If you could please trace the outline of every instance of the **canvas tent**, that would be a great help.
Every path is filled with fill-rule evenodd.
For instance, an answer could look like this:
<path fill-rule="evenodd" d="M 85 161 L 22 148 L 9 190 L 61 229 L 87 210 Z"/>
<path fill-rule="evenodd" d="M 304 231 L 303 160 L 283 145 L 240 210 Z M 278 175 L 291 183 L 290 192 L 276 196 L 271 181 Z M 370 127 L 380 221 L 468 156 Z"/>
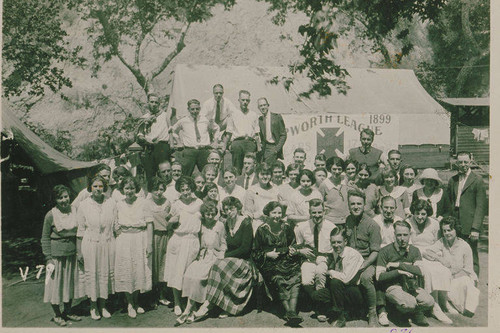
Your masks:
<path fill-rule="evenodd" d="M 85 162 L 73 160 L 49 146 L 13 115 L 10 110 L 3 108 L 2 114 L 2 231 L 11 224 L 24 225 L 33 223 L 40 224 L 43 216 L 51 206 L 50 200 L 52 187 L 57 184 L 63 184 L 69 186 L 74 195 L 86 186 L 86 176 L 90 168 L 97 164 L 93 162 Z"/>
<path fill-rule="evenodd" d="M 370 115 L 391 115 L 395 123 L 391 129 L 397 132 L 390 137 L 394 148 L 406 145 L 412 146 L 425 144 L 449 146 L 450 117 L 446 110 L 428 94 L 419 82 L 412 70 L 398 69 L 370 69 L 354 68 L 348 69 L 347 83 L 350 88 L 346 95 L 336 93 L 324 98 L 300 99 L 299 93 L 306 90 L 309 84 L 308 78 L 298 76 L 288 92 L 281 84 L 274 85 L 268 82 L 275 77 L 282 78 L 290 75 L 287 67 L 264 67 L 189 65 L 179 64 L 173 72 L 166 93 L 170 95 L 169 107 L 174 113 L 177 119 L 187 114 L 187 101 L 195 97 L 202 102 L 212 97 L 212 85 L 219 83 L 224 86 L 224 95 L 238 107 L 238 91 L 242 89 L 248 90 L 252 94 L 250 108 L 258 113 L 256 105 L 258 97 L 264 96 L 268 98 L 271 112 L 280 113 L 291 119 L 316 115 L 340 115 L 366 117 Z M 356 138 L 349 143 L 358 145 L 360 140 Z M 377 146 L 377 139 L 373 145 Z M 287 117 L 284 122 L 287 126 Z M 285 155 L 287 149 L 285 144 Z"/>

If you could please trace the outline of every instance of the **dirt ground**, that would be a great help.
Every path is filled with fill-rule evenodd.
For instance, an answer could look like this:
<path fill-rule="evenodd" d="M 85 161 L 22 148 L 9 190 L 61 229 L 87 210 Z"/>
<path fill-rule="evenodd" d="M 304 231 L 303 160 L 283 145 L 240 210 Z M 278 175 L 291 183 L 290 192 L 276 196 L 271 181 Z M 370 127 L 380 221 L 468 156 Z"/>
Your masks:
<path fill-rule="evenodd" d="M 20 278 L 14 280 L 3 280 L 3 292 L 2 323 L 4 327 L 55 327 L 54 323 L 50 322 L 52 311 L 49 305 L 42 302 L 43 296 L 43 279 L 37 280 L 32 279 L 10 286 L 8 286 Z M 112 318 L 93 321 L 87 313 L 83 313 L 83 321 L 73 323 L 71 327 L 93 327 L 97 328 L 112 327 L 173 327 L 175 323 L 175 316 L 171 308 L 162 306 L 156 310 L 148 311 L 134 319 L 129 318 L 125 311 L 118 310 L 114 312 Z M 254 310 L 242 316 L 225 318 L 227 319 L 210 318 L 201 322 L 181 326 L 186 328 L 235 327 L 284 327 L 284 321 L 278 317 L 279 309 L 279 304 L 270 304 L 260 313 Z M 481 293 L 479 306 L 474 317 L 470 318 L 459 315 L 450 316 L 453 321 L 453 327 L 485 327 L 488 323 L 488 285 L 487 281 L 488 263 L 488 255 L 483 247 L 480 257 L 481 274 L 479 286 Z M 313 312 L 301 312 L 300 315 L 305 319 L 301 327 L 329 327 L 330 323 L 320 323 L 311 316 Z M 347 322 L 347 327 L 367 327 L 367 322 L 362 320 L 356 320 Z M 430 318 L 431 327 L 449 326 L 438 322 L 435 318 Z"/>

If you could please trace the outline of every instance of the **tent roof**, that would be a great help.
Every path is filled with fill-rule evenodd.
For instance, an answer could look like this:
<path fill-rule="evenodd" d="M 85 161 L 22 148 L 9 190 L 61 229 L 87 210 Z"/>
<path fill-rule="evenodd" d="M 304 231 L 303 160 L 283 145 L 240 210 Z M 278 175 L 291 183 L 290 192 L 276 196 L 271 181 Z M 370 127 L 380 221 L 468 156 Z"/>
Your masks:
<path fill-rule="evenodd" d="M 187 114 L 187 100 L 194 98 L 198 99 L 202 102 L 212 97 L 212 85 L 219 83 L 224 86 L 226 96 L 238 107 L 238 91 L 242 89 L 250 91 L 252 95 L 250 108 L 257 111 L 256 104 L 257 98 L 264 96 L 268 98 L 272 112 L 281 113 L 299 113 L 380 114 L 384 113 L 397 114 L 446 114 L 446 110 L 428 94 L 419 82 L 412 70 L 398 69 L 369 69 L 355 68 L 347 69 L 350 75 L 346 80 L 349 88 L 347 95 L 339 94 L 334 91 L 332 95 L 324 98 L 314 97 L 310 99 L 299 99 L 298 94 L 308 88 L 310 82 L 303 76 L 297 76 L 288 93 L 281 84 L 275 85 L 267 82 L 274 77 L 284 77 L 291 76 L 287 67 L 212 66 L 202 65 L 189 65 L 179 64 L 174 71 L 173 82 L 169 83 L 170 107 L 176 109 L 178 118 Z"/>
<path fill-rule="evenodd" d="M 73 160 L 60 152 L 54 149 L 42 140 L 33 132 L 13 115 L 10 111 L 3 108 L 2 111 L 2 132 L 10 130 L 13 134 L 15 140 L 26 152 L 33 162 L 35 166 L 39 169 L 42 174 L 48 174 L 63 171 L 86 168 L 96 165 L 94 162 L 85 162 Z"/>
<path fill-rule="evenodd" d="M 445 98 L 439 99 L 443 102 L 454 106 L 490 106 L 489 96 L 484 98 Z"/>

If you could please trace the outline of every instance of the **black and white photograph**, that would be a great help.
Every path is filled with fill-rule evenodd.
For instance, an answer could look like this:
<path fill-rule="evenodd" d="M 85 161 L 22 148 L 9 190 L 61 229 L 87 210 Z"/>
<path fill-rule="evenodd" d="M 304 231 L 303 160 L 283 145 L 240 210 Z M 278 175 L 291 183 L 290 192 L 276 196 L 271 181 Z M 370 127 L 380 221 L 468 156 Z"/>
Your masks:
<path fill-rule="evenodd" d="M 370 328 L 391 333 L 409 333 L 420 329 L 493 328 L 500 287 L 495 246 L 495 159 L 490 106 L 495 104 L 494 56 L 490 60 L 498 3 L 485 0 L 195 0 L 2 0 L 1 163 L 1 329 L 20 328 L 251 329 Z"/>

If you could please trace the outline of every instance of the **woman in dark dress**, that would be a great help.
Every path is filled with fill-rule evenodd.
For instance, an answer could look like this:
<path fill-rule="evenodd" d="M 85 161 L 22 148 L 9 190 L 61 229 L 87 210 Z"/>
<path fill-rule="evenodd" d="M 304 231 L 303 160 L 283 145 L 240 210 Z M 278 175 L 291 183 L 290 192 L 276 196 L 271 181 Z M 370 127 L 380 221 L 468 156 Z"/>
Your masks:
<path fill-rule="evenodd" d="M 293 227 L 283 221 L 283 218 L 285 214 L 283 205 L 276 201 L 271 201 L 263 209 L 265 223 L 258 228 L 256 234 L 254 242 L 253 259 L 271 290 L 273 294 L 278 296 L 281 301 L 286 312 L 284 318 L 290 326 L 296 326 L 304 320 L 297 314 L 296 309 L 301 280 L 301 276 L 300 269 L 301 261 L 299 256 L 293 256 L 289 253 L 293 251 L 296 242 Z"/>
<path fill-rule="evenodd" d="M 222 201 L 222 208 L 226 215 L 226 220 L 225 224 L 227 249 L 225 253 L 224 259 L 217 260 L 212 267 L 208 277 L 207 286 L 207 299 L 195 314 L 196 321 L 207 316 L 210 309 L 215 306 L 220 307 L 223 311 L 218 318 L 224 318 L 230 315 L 236 315 L 242 312 L 249 301 L 252 295 L 254 287 L 263 284 L 263 278 L 251 259 L 251 252 L 253 240 L 253 232 L 251 219 L 245 216 L 241 215 L 242 205 L 239 199 L 229 196 Z"/>

